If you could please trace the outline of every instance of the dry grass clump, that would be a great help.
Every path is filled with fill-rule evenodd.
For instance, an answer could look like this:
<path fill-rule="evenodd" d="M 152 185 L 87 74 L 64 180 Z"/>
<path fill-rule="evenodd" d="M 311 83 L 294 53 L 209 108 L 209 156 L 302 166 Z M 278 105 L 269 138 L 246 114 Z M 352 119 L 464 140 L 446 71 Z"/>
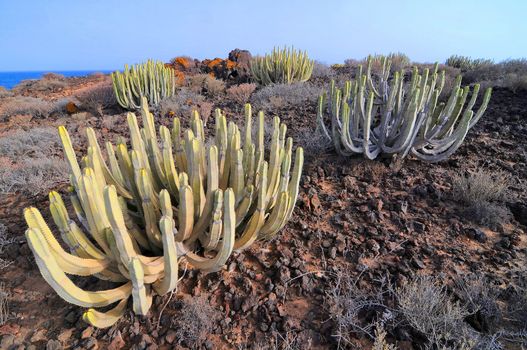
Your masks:
<path fill-rule="evenodd" d="M 473 221 L 477 223 L 494 229 L 501 224 L 509 221 L 511 217 L 509 209 L 504 204 L 498 203 L 505 198 L 510 181 L 510 177 L 505 172 L 497 172 L 493 173 L 483 169 L 478 169 L 476 172 L 467 174 L 467 176 L 456 174 L 452 177 L 453 191 L 453 195 L 454 199 L 464 204 L 463 215 Z"/>
<path fill-rule="evenodd" d="M 266 86 L 253 94 L 251 101 L 257 108 L 259 110 L 271 111 L 276 109 L 287 108 L 292 108 L 307 104 L 315 104 L 321 92 L 321 88 L 320 88 L 308 83 L 295 83 L 293 84 L 278 84 Z"/>
<path fill-rule="evenodd" d="M 3 135 L 0 139 L 0 156 L 10 158 L 15 160 L 19 157 L 29 157 L 33 158 L 46 157 L 53 155 L 58 155 L 61 148 L 60 140 L 56 129 L 51 127 L 37 127 L 26 131 L 20 129 L 7 135 Z"/>
<path fill-rule="evenodd" d="M 6 288 L 4 283 L 0 281 L 0 326 L 4 325 L 8 320 L 9 318 L 9 303 L 8 299 L 9 297 L 9 293 Z"/>
<path fill-rule="evenodd" d="M 242 83 L 244 84 L 234 85 L 226 90 L 228 98 L 233 101 L 241 105 L 242 105 L 248 102 L 252 94 L 256 88 L 256 84 L 252 83 Z"/>
<path fill-rule="evenodd" d="M 56 187 L 58 184 L 66 182 L 69 174 L 68 167 L 62 158 L 47 158 L 25 159 L 19 163 L 7 165 L 3 164 L 0 168 L 0 193 L 4 194 L 16 192 L 22 192 L 28 195 L 35 195 L 45 193 Z"/>
<path fill-rule="evenodd" d="M 223 95 L 225 92 L 226 87 L 224 82 L 215 78 L 208 74 L 197 74 L 188 77 L 188 85 L 190 90 L 196 93 L 201 94 L 208 96 L 212 98 Z"/>
<path fill-rule="evenodd" d="M 5 252 L 5 248 L 12 244 L 16 243 L 18 240 L 13 237 L 8 237 L 8 232 L 9 234 L 7 227 L 2 223 L 0 223 L 0 255 L 1 255 Z M 0 271 L 12 264 L 12 261 L 4 259 L 5 258 L 0 257 Z"/>
<path fill-rule="evenodd" d="M 315 61 L 312 74 L 310 79 L 313 80 L 319 80 L 324 82 L 328 82 L 336 77 L 336 72 L 328 65 L 324 63 L 317 61 Z"/>
<path fill-rule="evenodd" d="M 105 109 L 113 108 L 117 105 L 114 92 L 111 81 L 107 81 L 102 84 L 99 84 L 89 88 L 78 94 L 76 97 L 80 104 L 81 108 L 95 115 L 102 116 Z"/>
<path fill-rule="evenodd" d="M 491 172 L 480 167 L 476 172 L 470 173 L 466 176 L 455 174 L 453 177 L 453 193 L 455 199 L 469 205 L 471 205 L 483 202 L 490 202 L 503 199 L 505 195 L 510 182 L 510 176 L 503 172 Z"/>
<path fill-rule="evenodd" d="M 470 349 L 475 345 L 475 340 L 470 336 L 464 320 L 469 314 L 465 306 L 451 300 L 446 291 L 444 285 L 440 285 L 439 282 L 429 277 L 419 277 L 400 288 L 396 289 L 395 293 L 398 306 L 397 309 L 407 324 L 426 338 L 430 346 L 435 346 L 440 349 L 442 348 L 455 349 L 463 348 Z"/>
<path fill-rule="evenodd" d="M 2 98 L 9 97 L 13 96 L 13 93 L 9 90 L 2 86 L 0 86 L 0 99 Z"/>
<path fill-rule="evenodd" d="M 188 119 L 191 117 L 193 110 L 197 110 L 204 121 L 205 125 L 210 115 L 213 107 L 213 103 L 206 101 L 204 96 L 196 93 L 187 88 L 181 88 L 176 94 L 161 101 L 158 107 L 159 111 L 162 116 L 176 116 Z"/>
<path fill-rule="evenodd" d="M 382 287 L 375 290 L 365 290 L 359 287 L 359 281 L 351 276 L 347 272 L 339 271 L 325 298 L 326 307 L 335 325 L 334 336 L 338 343 L 340 349 L 340 345 L 352 345 L 351 334 L 364 334 L 373 339 L 375 338 L 375 329 L 378 322 L 388 322 L 392 314 L 384 302 L 385 297 L 389 290 Z M 366 314 L 374 316 L 365 318 Z"/>
<path fill-rule="evenodd" d="M 386 332 L 381 324 L 377 324 L 376 326 L 375 333 L 375 338 L 372 350 L 397 350 L 396 346 L 392 344 L 389 344 L 386 340 L 387 333 Z"/>
<path fill-rule="evenodd" d="M 173 317 L 171 327 L 176 331 L 176 340 L 178 345 L 182 345 L 192 349 L 198 348 L 208 337 L 212 332 L 216 322 L 220 319 L 220 315 L 219 311 L 213 308 L 208 300 L 204 297 L 186 297 L 178 302 L 177 309 L 179 310 L 177 317 Z"/>
<path fill-rule="evenodd" d="M 58 110 L 58 107 L 54 104 L 48 101 L 39 98 L 27 96 L 18 96 L 6 97 L 3 102 L 0 112 L 0 118 L 10 117 L 16 115 L 30 115 L 37 118 L 43 118 L 47 117 L 52 113 Z"/>

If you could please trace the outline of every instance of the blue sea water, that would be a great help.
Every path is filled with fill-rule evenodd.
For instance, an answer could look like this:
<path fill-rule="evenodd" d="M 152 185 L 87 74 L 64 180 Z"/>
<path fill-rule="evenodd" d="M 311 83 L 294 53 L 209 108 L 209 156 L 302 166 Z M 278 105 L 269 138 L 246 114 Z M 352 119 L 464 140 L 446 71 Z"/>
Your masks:
<path fill-rule="evenodd" d="M 66 77 L 80 77 L 85 76 L 96 73 L 111 73 L 111 70 L 86 70 L 82 71 L 38 71 L 30 72 L 26 71 L 22 72 L 0 72 L 0 86 L 10 89 L 19 83 L 23 80 L 32 79 L 40 79 L 44 74 L 49 73 L 55 73 L 60 74 Z"/>

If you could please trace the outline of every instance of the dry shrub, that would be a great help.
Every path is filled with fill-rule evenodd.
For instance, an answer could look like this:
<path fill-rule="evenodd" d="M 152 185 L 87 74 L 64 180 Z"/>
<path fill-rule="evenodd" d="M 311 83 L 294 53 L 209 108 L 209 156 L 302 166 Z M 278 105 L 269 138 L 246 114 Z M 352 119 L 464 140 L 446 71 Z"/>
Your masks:
<path fill-rule="evenodd" d="M 67 182 L 69 172 L 67 164 L 60 158 L 51 157 L 49 158 L 25 159 L 19 163 L 8 166 L 2 166 L 0 169 L 0 193 L 6 193 L 21 192 L 30 195 L 35 195 L 47 192 L 54 188 L 61 183 Z"/>
<path fill-rule="evenodd" d="M 9 293 L 6 288 L 4 283 L 0 281 L 0 326 L 4 325 L 8 320 L 9 318 Z"/>
<path fill-rule="evenodd" d="M 80 104 L 83 109 L 95 115 L 102 116 L 105 109 L 111 108 L 117 105 L 111 81 L 109 81 L 102 84 L 99 84 L 91 87 L 77 95 L 76 97 Z"/>
<path fill-rule="evenodd" d="M 437 281 L 429 277 L 419 277 L 400 288 L 397 288 L 395 293 L 398 306 L 398 310 L 408 325 L 425 337 L 430 345 L 439 348 L 457 349 L 460 348 L 472 348 L 471 344 L 475 341 L 470 335 L 464 320 L 469 314 L 468 310 L 457 302 L 453 302 L 446 292 L 446 288 Z"/>
<path fill-rule="evenodd" d="M 208 74 L 198 74 L 188 77 L 188 85 L 191 91 L 211 97 L 216 97 L 222 95 L 225 91 L 225 84 L 224 82 L 213 77 Z"/>
<path fill-rule="evenodd" d="M 504 199 L 505 195 L 510 182 L 510 176 L 502 171 L 497 172 L 493 172 L 480 168 L 475 173 L 470 173 L 466 176 L 456 174 L 452 177 L 454 198 L 468 205 L 472 205 L 484 202 L 490 202 Z"/>
<path fill-rule="evenodd" d="M 13 93 L 9 90 L 2 86 L 0 86 L 0 99 L 2 98 L 9 97 L 13 96 Z"/>
<path fill-rule="evenodd" d="M 339 344 L 351 345 L 351 336 L 354 334 L 365 334 L 372 339 L 376 338 L 374 332 L 378 322 L 388 322 L 392 314 L 384 304 L 385 294 L 390 290 L 383 285 L 375 290 L 367 290 L 359 287 L 359 280 L 353 278 L 347 271 L 338 271 L 334 282 L 326 293 L 325 302 L 326 308 L 331 318 L 335 324 L 335 327 L 333 335 Z M 373 315 L 371 318 L 365 318 L 364 314 Z"/>
<path fill-rule="evenodd" d="M 469 70 L 464 75 L 464 80 L 468 83 L 474 83 L 478 82 L 485 86 L 496 87 L 508 87 L 514 91 L 527 89 L 527 59 L 523 58 L 521 59 L 512 59 L 503 61 L 499 63 L 479 66 Z"/>
<path fill-rule="evenodd" d="M 212 103 L 205 100 L 205 97 L 192 91 L 187 88 L 181 88 L 176 94 L 161 101 L 159 105 L 159 110 L 161 115 L 164 116 L 168 115 L 182 117 L 189 119 L 191 116 L 193 110 L 197 110 L 203 118 L 205 120 L 210 114 L 213 107 Z"/>
<path fill-rule="evenodd" d="M 40 98 L 25 96 L 14 96 L 5 98 L 1 107 L 0 118 L 10 117 L 10 116 L 27 114 L 37 118 L 43 118 L 47 117 L 52 113 L 58 110 L 61 107 Z"/>
<path fill-rule="evenodd" d="M 375 338 L 372 350 L 397 350 L 396 346 L 387 342 L 386 339 L 387 334 L 382 325 L 383 324 L 378 324 L 376 325 L 375 334 Z"/>
<path fill-rule="evenodd" d="M 234 85 L 227 89 L 227 95 L 229 99 L 241 105 L 242 105 L 248 102 L 252 94 L 256 88 L 256 84 L 252 83 L 242 83 L 244 84 Z"/>
<path fill-rule="evenodd" d="M 310 79 L 313 80 L 319 80 L 324 82 L 328 82 L 336 77 L 336 72 L 328 65 L 324 63 L 317 61 L 315 61 L 312 74 Z"/>
<path fill-rule="evenodd" d="M 178 302 L 177 309 L 179 310 L 177 316 L 173 318 L 171 326 L 175 330 L 177 343 L 193 349 L 198 348 L 204 341 L 208 339 L 213 330 L 215 323 L 220 319 L 220 315 L 219 311 L 213 308 L 208 300 L 204 297 L 186 297 Z"/>
<path fill-rule="evenodd" d="M 296 83 L 292 84 L 277 84 L 264 87 L 252 95 L 251 102 L 259 109 L 268 111 L 288 107 L 293 108 L 308 104 L 316 104 L 322 89 L 311 84 L 307 83 Z"/>
<path fill-rule="evenodd" d="M 8 157 L 15 161 L 20 157 L 33 157 L 31 158 L 48 157 L 54 155 L 59 155 L 61 147 L 60 141 L 57 130 L 51 127 L 40 127 L 27 130 L 17 130 L 0 138 L 0 156 Z"/>
<path fill-rule="evenodd" d="M 480 332 L 490 333 L 496 331 L 502 319 L 501 311 L 497 302 L 499 291 L 491 282 L 481 276 L 469 275 L 455 280 L 455 291 L 459 299 L 462 300 L 469 313 L 467 321 L 473 328 Z"/>

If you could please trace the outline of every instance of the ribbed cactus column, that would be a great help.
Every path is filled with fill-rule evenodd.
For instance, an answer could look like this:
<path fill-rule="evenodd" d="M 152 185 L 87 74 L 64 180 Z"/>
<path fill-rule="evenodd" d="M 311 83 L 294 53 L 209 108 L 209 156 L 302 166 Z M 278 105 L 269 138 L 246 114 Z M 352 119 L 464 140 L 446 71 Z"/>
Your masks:
<path fill-rule="evenodd" d="M 262 57 L 254 57 L 251 61 L 250 65 L 253 78 L 259 83 L 263 85 L 268 85 L 274 83 L 280 83 L 291 84 L 295 82 L 306 82 L 311 76 L 314 65 L 314 61 L 309 59 L 307 53 L 295 50 L 294 48 L 274 48 L 271 54 L 267 54 Z"/>
<path fill-rule="evenodd" d="M 125 65 L 124 72 L 116 71 L 111 75 L 113 84 L 114 93 L 118 103 L 124 108 L 130 110 L 134 110 L 140 108 L 141 104 L 141 99 L 145 96 L 150 106 L 157 105 L 162 99 L 171 96 L 175 93 L 175 86 L 176 80 L 175 73 L 172 68 L 168 67 L 163 63 L 158 61 L 148 60 L 147 62 L 131 66 Z"/>

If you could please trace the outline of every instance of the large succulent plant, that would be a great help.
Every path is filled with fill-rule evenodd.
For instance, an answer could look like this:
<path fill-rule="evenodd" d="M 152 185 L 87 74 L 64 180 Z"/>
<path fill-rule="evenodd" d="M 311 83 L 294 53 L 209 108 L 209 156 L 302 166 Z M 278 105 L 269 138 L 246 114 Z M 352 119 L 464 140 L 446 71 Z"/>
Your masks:
<path fill-rule="evenodd" d="M 314 66 L 314 60 L 310 60 L 306 52 L 297 51 L 295 48 L 284 48 L 282 49 L 274 48 L 271 53 L 260 57 L 254 57 L 251 61 L 250 66 L 253 78 L 260 84 L 265 85 L 276 83 L 291 84 L 295 82 L 304 82 L 310 79 Z"/>
<path fill-rule="evenodd" d="M 329 92 L 319 97 L 317 127 L 333 144 L 339 153 L 345 155 L 362 154 L 372 160 L 381 154 L 388 155 L 399 154 L 402 158 L 411 153 L 421 160 L 432 162 L 444 160 L 458 149 L 468 132 L 477 122 L 485 111 L 491 96 L 491 88 L 487 89 L 477 113 L 473 111 L 480 88 L 479 84 L 474 85 L 472 92 L 469 86 L 461 87 L 461 76 L 457 77 L 447 102 L 439 102 L 439 97 L 444 87 L 445 72 L 438 73 L 437 63 L 431 73 L 427 68 L 421 74 L 414 68 L 409 81 L 405 83 L 403 71 L 390 75 L 390 60 L 383 58 L 381 73 L 373 77 L 371 71 L 371 58 L 369 58 L 366 72 L 359 66 L 355 79 L 346 82 L 342 89 L 337 88 L 332 80 Z M 330 126 L 326 126 L 326 115 L 329 115 Z"/>
<path fill-rule="evenodd" d="M 192 127 L 182 134 L 179 119 L 175 118 L 171 132 L 165 125 L 159 128 L 160 140 L 154 127 L 154 118 L 143 99 L 142 116 L 143 128 L 139 128 L 136 116 L 130 112 L 127 117 L 130 133 L 130 149 L 122 138 L 116 146 L 106 142 L 107 165 L 92 128 L 87 128 L 88 148 L 79 165 L 66 129 L 60 126 L 59 132 L 71 171 L 70 201 L 79 224 L 69 216 L 65 203 L 57 192 L 50 192 L 50 208 L 53 219 L 70 252 L 63 249 L 36 208 L 27 208 L 24 213 L 28 228 L 26 236 L 42 275 L 62 298 L 76 305 L 90 308 L 82 315 L 85 321 L 97 327 L 106 327 L 115 323 L 125 312 L 128 298 L 132 297 L 134 313 L 144 315 L 150 309 L 153 292 L 162 295 L 175 289 L 178 278 L 178 259 L 185 259 L 192 267 L 208 272 L 221 269 L 233 251 L 246 248 L 256 240 L 271 238 L 282 228 L 291 216 L 296 201 L 303 162 L 303 149 L 297 148 L 292 172 L 292 138 L 286 138 L 286 126 L 275 116 L 269 153 L 264 148 L 264 113 L 259 113 L 256 144 L 252 139 L 251 105 L 245 105 L 246 125 L 242 144 L 241 133 L 233 121 L 227 124 L 225 114 L 216 109 L 216 134 L 210 146 L 206 146 L 203 124 L 196 112 L 192 118 Z M 67 275 L 92 276 L 121 284 L 113 289 L 91 292 L 77 287 Z M 94 310 L 115 303 L 114 307 L 105 313 Z"/>

